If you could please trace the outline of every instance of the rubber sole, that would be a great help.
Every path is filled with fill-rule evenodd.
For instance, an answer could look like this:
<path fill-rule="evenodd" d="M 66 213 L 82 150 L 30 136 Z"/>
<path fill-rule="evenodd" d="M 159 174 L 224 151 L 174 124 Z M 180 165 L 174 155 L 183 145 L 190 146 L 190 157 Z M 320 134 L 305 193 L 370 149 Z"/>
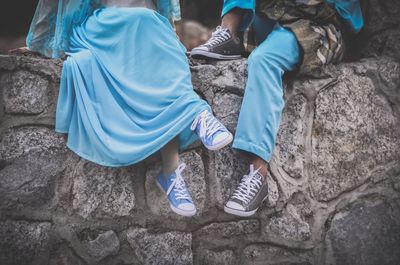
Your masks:
<path fill-rule="evenodd" d="M 175 207 L 169 202 L 168 197 L 169 196 L 165 196 L 167 201 L 168 201 L 170 208 L 172 211 L 179 215 L 187 217 L 191 217 L 195 215 L 197 212 L 196 208 L 195 207 L 194 211 L 185 211 Z M 162 187 L 156 179 L 156 183 L 159 189 L 166 195 L 166 193 Z"/>
<path fill-rule="evenodd" d="M 233 137 L 232 133 L 229 133 L 229 137 L 228 137 L 223 141 L 222 141 L 216 145 L 210 146 L 205 145 L 206 148 L 212 151 L 216 151 L 221 149 L 228 145 L 233 141 Z"/>
<path fill-rule="evenodd" d="M 226 212 L 226 213 L 242 217 L 247 217 L 251 216 L 255 214 L 259 208 L 259 207 L 254 210 L 250 211 L 243 211 L 235 209 L 228 207 L 225 204 L 224 208 L 224 212 Z M 268 197 L 268 195 L 266 195 L 262 201 L 261 205 Z"/>
<path fill-rule="evenodd" d="M 242 211 L 227 207 L 228 206 L 224 206 L 224 212 L 226 212 L 226 213 L 242 217 L 248 217 L 254 215 L 258 209 L 258 208 L 252 211 L 247 211 L 249 212 L 243 211 Z"/>
<path fill-rule="evenodd" d="M 243 56 L 239 55 L 223 55 L 206 51 L 199 50 L 195 50 L 191 52 L 191 57 L 195 59 L 211 59 L 226 60 L 230 60 L 239 59 Z"/>

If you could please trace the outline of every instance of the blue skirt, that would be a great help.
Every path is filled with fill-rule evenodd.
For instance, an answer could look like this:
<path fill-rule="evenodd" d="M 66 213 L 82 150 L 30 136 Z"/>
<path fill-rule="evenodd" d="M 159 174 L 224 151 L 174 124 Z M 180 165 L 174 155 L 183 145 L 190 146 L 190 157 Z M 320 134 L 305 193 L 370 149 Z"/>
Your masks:
<path fill-rule="evenodd" d="M 70 41 L 71 45 L 66 62 L 64 62 L 56 113 L 56 132 L 68 133 L 68 147 L 82 157 L 95 163 L 107 166 L 125 166 L 139 162 L 157 151 L 175 137 L 179 136 L 181 150 L 198 138 L 190 129 L 191 123 L 199 113 L 210 108 L 193 90 L 190 71 L 184 48 L 177 38 L 168 20 L 152 10 L 141 8 L 116 8 L 99 8 L 79 26 L 74 28 Z"/>

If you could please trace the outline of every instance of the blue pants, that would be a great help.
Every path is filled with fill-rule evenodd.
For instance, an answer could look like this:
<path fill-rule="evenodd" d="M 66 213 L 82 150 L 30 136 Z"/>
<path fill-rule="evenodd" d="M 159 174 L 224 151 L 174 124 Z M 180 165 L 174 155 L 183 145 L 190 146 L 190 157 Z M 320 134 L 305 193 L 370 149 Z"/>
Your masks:
<path fill-rule="evenodd" d="M 258 47 L 252 52 L 248 60 L 248 77 L 244 97 L 241 108 L 236 132 L 233 147 L 245 151 L 253 153 L 269 163 L 274 148 L 284 105 L 283 95 L 282 76 L 285 72 L 294 69 L 300 59 L 300 49 L 295 36 L 292 32 L 282 27 L 276 22 L 255 16 L 255 0 L 225 0 L 222 15 L 224 15 L 234 8 L 241 8 L 247 10 L 242 23 L 242 29 L 247 28 L 252 22 L 256 35 L 256 39 L 259 43 Z"/>

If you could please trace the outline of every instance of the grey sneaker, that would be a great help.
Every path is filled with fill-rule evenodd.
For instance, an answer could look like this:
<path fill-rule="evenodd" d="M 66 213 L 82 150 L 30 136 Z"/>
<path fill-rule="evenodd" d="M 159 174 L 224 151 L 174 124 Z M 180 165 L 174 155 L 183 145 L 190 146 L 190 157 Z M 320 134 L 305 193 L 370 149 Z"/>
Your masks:
<path fill-rule="evenodd" d="M 218 26 L 214 32 L 212 33 L 212 37 L 204 44 L 198 47 L 194 48 L 191 52 L 192 58 L 199 59 L 206 59 L 208 58 L 225 60 L 242 58 L 241 56 L 245 49 L 243 44 L 239 37 L 233 38 L 229 30 L 229 29 Z"/>
<path fill-rule="evenodd" d="M 229 200 L 224 207 L 224 211 L 227 213 L 239 216 L 245 217 L 253 215 L 258 209 L 261 205 L 264 200 L 268 197 L 268 186 L 266 182 L 258 170 L 254 170 L 254 166 L 250 164 L 250 170 L 248 174 L 243 177 L 239 185 Z"/>

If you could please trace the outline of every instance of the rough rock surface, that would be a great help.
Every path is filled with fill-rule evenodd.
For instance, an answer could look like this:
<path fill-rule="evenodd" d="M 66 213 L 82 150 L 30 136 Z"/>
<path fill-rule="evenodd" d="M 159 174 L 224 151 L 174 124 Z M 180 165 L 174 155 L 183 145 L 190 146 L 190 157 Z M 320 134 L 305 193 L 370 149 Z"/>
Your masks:
<path fill-rule="evenodd" d="M 156 265 L 171 264 L 193 264 L 193 261 L 191 247 L 191 243 L 192 237 L 190 233 L 175 232 L 155 233 L 150 232 L 146 229 L 142 228 L 132 228 L 127 231 L 127 239 L 138 258 L 143 264 L 152 264 Z"/>
<path fill-rule="evenodd" d="M 212 264 L 339 265 L 400 265 L 400 97 L 399 6 L 395 0 L 372 0 L 369 10 L 370 18 L 362 35 L 359 52 L 353 54 L 368 57 L 324 68 L 320 77 L 287 79 L 285 91 L 285 107 L 268 178 L 270 195 L 257 214 L 248 219 L 238 218 L 223 213 L 223 206 L 240 178 L 248 169 L 248 159 L 239 152 L 226 148 L 217 152 L 211 152 L 197 144 L 184 151 L 180 158 L 188 165 L 184 175 L 198 209 L 197 215 L 190 219 L 177 216 L 171 212 L 163 194 L 156 186 L 154 178 L 159 169 L 159 158 L 154 156 L 136 165 L 123 168 L 109 168 L 96 165 L 77 156 L 66 148 L 66 137 L 54 132 L 54 112 L 60 75 L 61 61 L 33 57 L 0 55 L 0 264 L 128 265 L 153 264 Z M 191 61 L 194 89 L 211 104 L 215 114 L 234 132 L 247 76 L 246 59 L 227 62 Z"/>

